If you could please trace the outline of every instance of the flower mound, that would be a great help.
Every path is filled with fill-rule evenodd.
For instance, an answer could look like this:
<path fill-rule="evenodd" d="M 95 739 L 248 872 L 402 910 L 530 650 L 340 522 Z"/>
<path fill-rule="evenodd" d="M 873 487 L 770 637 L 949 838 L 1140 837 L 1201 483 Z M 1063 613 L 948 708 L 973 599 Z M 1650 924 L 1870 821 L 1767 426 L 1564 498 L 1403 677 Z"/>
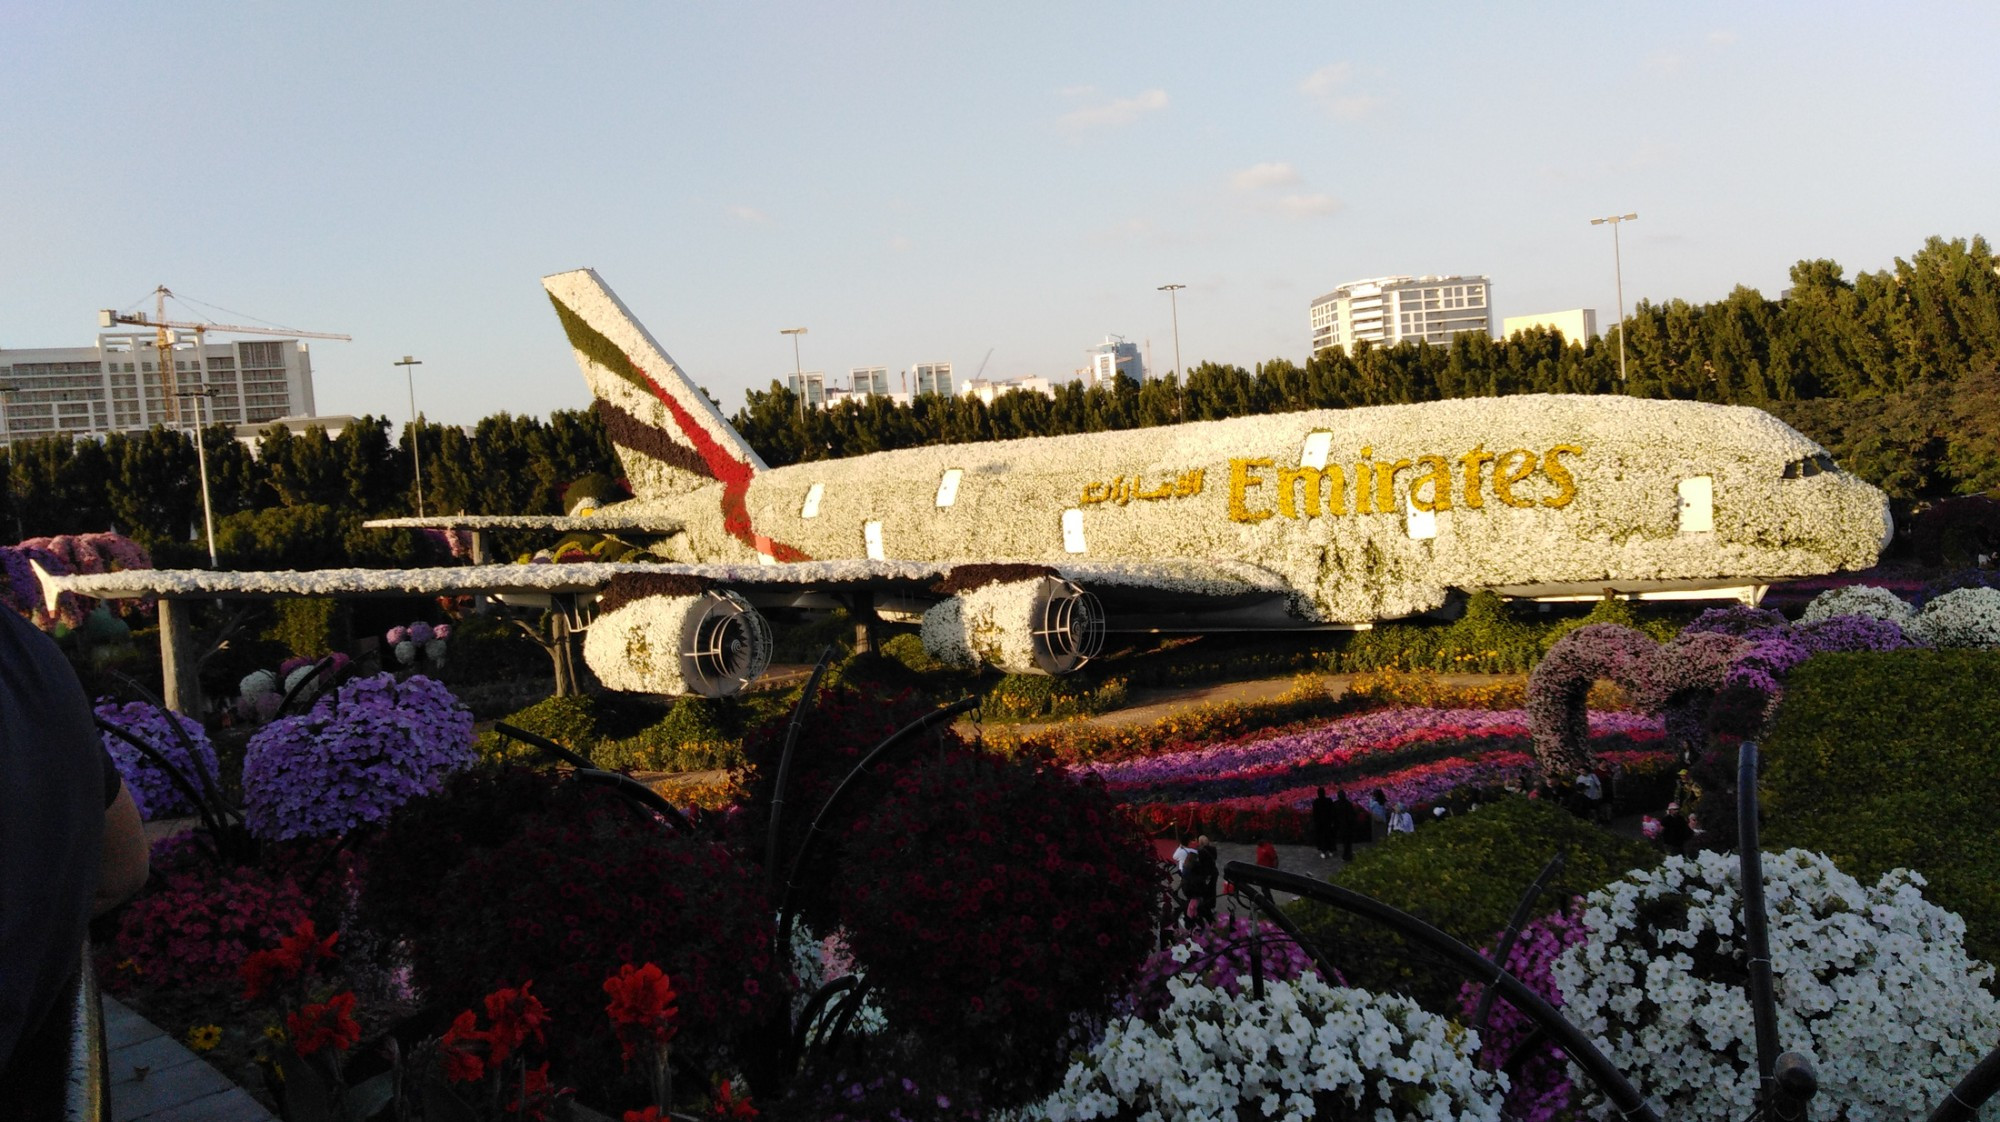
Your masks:
<path fill-rule="evenodd" d="M 171 842 L 155 850 L 154 868 L 165 868 L 164 883 L 117 912 L 117 930 L 99 970 L 109 988 L 123 990 L 131 987 L 183 989 L 220 985 L 235 987 L 247 960 L 257 952 L 278 945 L 306 919 L 308 902 L 292 880 L 248 868 L 220 871 L 204 860 L 177 869 Z"/>
<path fill-rule="evenodd" d="M 193 719 L 140 701 L 119 705 L 107 703 L 97 705 L 95 715 L 147 743 L 169 761 L 198 790 L 204 790 L 204 775 L 212 780 L 217 773 L 217 755 L 202 725 Z M 195 813 L 195 806 L 160 767 L 125 739 L 107 732 L 102 734 L 103 742 L 144 819 Z M 191 755 L 181 735 L 175 732 L 170 720 L 184 732 L 194 748 Z"/>
<path fill-rule="evenodd" d="M 1570 775 L 1589 769 L 1590 755 L 1585 743 L 1589 731 L 1584 700 L 1593 682 L 1605 677 L 1635 690 L 1644 686 L 1657 643 L 1640 631 L 1615 624 L 1592 624 L 1576 629 L 1555 643 L 1530 676 L 1528 711 L 1536 755 L 1547 775 Z"/>
<path fill-rule="evenodd" d="M 1813 1059 L 1819 1074 L 1819 1101 L 1844 1105 L 1849 1120 L 1916 1119 L 1977 1061 L 2000 1030 L 2000 1003 L 1983 988 L 1995 971 L 1966 955 L 1962 919 L 1922 899 L 1921 876 L 1894 869 L 1870 889 L 1841 872 L 1824 856 L 1796 849 L 1764 857 L 1779 1040 Z M 1753 1022 L 1741 983 L 1746 955 L 1741 935 L 1738 866 L 1735 856 L 1706 852 L 1634 874 L 1590 896 L 1584 918 L 1591 934 L 1557 959 L 1553 973 L 1566 998 L 1566 1013 L 1672 1117 L 1734 1120 L 1748 1115 L 1756 1082 Z M 1581 1100 L 1599 1117 L 1610 1117 L 1610 1109 L 1575 1072 Z"/>
<path fill-rule="evenodd" d="M 994 1100 L 1045 1094 L 1061 1075 L 1064 1051 L 1080 1027 L 1106 1014 L 1152 946 L 1159 872 L 1148 846 L 1123 822 L 1101 786 L 1076 781 L 1057 768 L 959 749 L 909 767 L 845 839 L 849 890 L 843 918 L 851 946 L 892 1024 L 915 1029 L 933 1054 L 948 1054 L 996 1073 L 987 1089 Z"/>
<path fill-rule="evenodd" d="M 1907 625 L 1915 613 L 1911 606 L 1889 589 L 1865 585 L 1855 585 L 1826 590 L 1815 597 L 1802 613 L 1800 623 L 1807 623 L 1843 616 L 1868 617 Z"/>
<path fill-rule="evenodd" d="M 2000 589 L 1975 587 L 1948 592 L 1927 603 L 1923 609 L 1908 625 L 1908 630 L 1915 636 L 1935 646 L 1986 649 L 2000 648 Z"/>
<path fill-rule="evenodd" d="M 389 674 L 346 682 L 332 697 L 322 697 L 307 714 L 277 721 L 259 731 L 248 744 L 243 772 L 246 819 L 251 832 L 267 840 L 332 836 L 380 819 L 411 798 L 436 791 L 448 774 L 471 765 L 478 759 L 472 745 L 472 717 L 441 684 L 420 675 L 399 683 Z"/>
<path fill-rule="evenodd" d="M 1267 982 L 1264 1000 L 1176 978 L 1168 982 L 1172 1000 L 1153 1022 L 1132 1018 L 1112 1026 L 1100 1043 L 1069 1069 L 1061 1089 L 1038 1107 L 1054 1122 L 1109 1117 L 1173 1120 L 1232 1118 L 1242 1109 L 1252 1117 L 1343 1117 L 1498 1122 L 1505 1078 L 1475 1067 L 1478 1037 L 1400 997 L 1331 987 L 1310 973 L 1288 982 Z"/>

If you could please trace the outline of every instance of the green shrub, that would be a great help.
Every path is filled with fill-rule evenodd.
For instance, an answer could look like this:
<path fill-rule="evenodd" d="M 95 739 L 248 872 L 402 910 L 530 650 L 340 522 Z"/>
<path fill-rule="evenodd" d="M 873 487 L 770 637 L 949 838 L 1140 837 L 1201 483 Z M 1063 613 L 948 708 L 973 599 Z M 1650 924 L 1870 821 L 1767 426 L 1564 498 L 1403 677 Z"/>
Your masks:
<path fill-rule="evenodd" d="M 981 710 L 982 718 L 996 720 L 1020 720 L 1093 714 L 1120 707 L 1126 699 L 1125 681 L 1115 678 L 1099 684 L 1084 678 L 1010 674 L 1000 679 L 982 698 Z"/>
<path fill-rule="evenodd" d="M 338 601 L 330 598 L 288 598 L 276 599 L 273 603 L 276 620 L 265 637 L 284 644 L 293 655 L 315 659 L 341 645 L 337 631 L 340 620 Z"/>
<path fill-rule="evenodd" d="M 906 632 L 893 636 L 882 642 L 879 653 L 884 657 L 900 664 L 915 673 L 924 674 L 935 672 L 944 668 L 927 653 L 918 634 Z"/>
<path fill-rule="evenodd" d="M 642 771 L 695 771 L 733 767 L 742 763 L 740 705 L 733 699 L 686 697 L 676 700 L 664 718 L 630 737 L 599 742 L 591 753 L 593 761 L 604 768 L 629 768 Z"/>
<path fill-rule="evenodd" d="M 1994 840 L 1994 808 L 2000 805 L 2000 770 L 1993 767 L 1993 747 L 2000 739 L 2000 651 L 1914 651 L 1819 655 L 1794 670 L 1765 748 L 1763 848 L 1775 850 L 1797 846 L 1828 854 L 1846 871 L 1868 882 L 1894 866 L 1915 869 L 1929 880 L 1926 896 L 1967 921 L 1967 949 L 1988 962 L 2000 955 L 2000 847 Z"/>
<path fill-rule="evenodd" d="M 1333 881 L 1410 913 L 1478 949 L 1504 928 L 1521 895 L 1557 850 L 1568 852 L 1566 867 L 1538 899 L 1536 915 L 1550 912 L 1572 896 L 1587 893 L 1635 868 L 1653 865 L 1659 856 L 1645 843 L 1614 834 L 1540 800 L 1509 797 L 1468 814 L 1425 824 L 1416 833 L 1365 848 Z M 1305 933 L 1327 950 L 1352 987 L 1407 994 L 1435 1011 L 1446 1011 L 1463 978 L 1411 948 L 1389 929 L 1325 905 L 1301 899 L 1289 909 Z"/>
<path fill-rule="evenodd" d="M 586 755 L 590 753 L 599 739 L 599 717 L 595 698 L 588 696 L 548 697 L 501 719 L 506 723 Z M 533 765 L 554 763 L 543 751 L 490 729 L 480 734 L 475 747 L 485 762 Z"/>

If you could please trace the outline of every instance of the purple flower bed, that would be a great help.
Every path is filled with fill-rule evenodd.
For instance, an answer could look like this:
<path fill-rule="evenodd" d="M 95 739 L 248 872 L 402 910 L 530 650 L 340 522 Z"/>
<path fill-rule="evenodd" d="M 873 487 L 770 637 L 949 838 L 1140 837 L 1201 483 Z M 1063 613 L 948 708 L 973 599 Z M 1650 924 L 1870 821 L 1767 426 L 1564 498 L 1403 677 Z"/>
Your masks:
<path fill-rule="evenodd" d="M 1081 765 L 1077 770 L 1098 775 L 1112 792 L 1183 782 L 1264 777 L 1282 780 L 1287 774 L 1309 765 L 1346 765 L 1362 758 L 1417 744 L 1489 734 L 1518 733 L 1527 727 L 1524 710 L 1401 708 L 1337 719 L 1317 728 L 1281 736 L 1114 762 Z M 1588 724 L 1593 734 L 1652 732 L 1660 728 L 1656 720 L 1626 713 L 1592 713 Z"/>
<path fill-rule="evenodd" d="M 1581 921 L 1582 900 L 1572 900 L 1568 906 L 1524 926 L 1505 963 L 1507 970 L 1539 996 L 1560 1009 L 1565 1002 L 1550 969 L 1565 949 L 1583 940 L 1589 930 Z M 1517 1072 L 1505 1105 L 1505 1117 L 1526 1122 L 1547 1122 L 1566 1117 L 1574 1091 L 1564 1054 L 1554 1043 L 1545 1043 L 1529 1056 Z M 1503 1063 L 1536 1028 L 1531 1021 L 1503 999 L 1495 999 L 1481 1037 L 1481 1060 L 1491 1068 Z M 1459 992 L 1460 1011 L 1469 1020 L 1476 1010 L 1482 988 L 1467 983 Z M 1489 954 L 1502 937 L 1496 933 Z"/>
<path fill-rule="evenodd" d="M 218 774 L 216 753 L 202 725 L 193 719 L 140 701 L 119 705 L 104 700 L 95 707 L 96 716 L 142 740 L 162 754 L 198 791 Z M 129 742 L 109 732 L 101 733 L 105 746 L 143 818 L 150 819 L 195 813 L 196 807 L 162 769 Z M 184 731 L 195 749 L 192 758 L 183 740 L 168 723 L 171 719 Z"/>
<path fill-rule="evenodd" d="M 477 758 L 472 746 L 472 717 L 442 684 L 419 675 L 400 682 L 387 673 L 347 681 L 334 695 L 322 697 L 307 714 L 275 721 L 258 732 L 248 744 L 243 774 L 246 821 L 252 833 L 267 840 L 329 836 L 378 820 L 413 797 L 435 792 L 450 773 L 471 765 Z"/>

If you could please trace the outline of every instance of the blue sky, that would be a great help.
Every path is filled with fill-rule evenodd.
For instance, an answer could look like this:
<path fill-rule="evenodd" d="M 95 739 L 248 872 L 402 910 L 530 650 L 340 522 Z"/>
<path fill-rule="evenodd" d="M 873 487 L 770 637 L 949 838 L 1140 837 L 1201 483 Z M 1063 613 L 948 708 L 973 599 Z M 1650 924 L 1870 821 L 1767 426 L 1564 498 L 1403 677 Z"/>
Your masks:
<path fill-rule="evenodd" d="M 1155 369 L 1173 363 L 1166 283 L 1176 281 L 1186 362 L 1305 359 L 1310 299 L 1344 281 L 1389 273 L 1487 273 L 1499 316 L 1586 306 L 1614 316 L 1610 234 L 1588 218 L 1636 210 L 1623 235 L 1626 298 L 1713 300 L 1742 282 L 1776 295 L 1796 259 L 1831 256 L 1852 272 L 1883 268 L 1931 235 L 1997 234 L 2000 9 L 1989 5 L 706 4 L 69 4 L 0 0 L 0 348 L 87 344 L 100 306 L 138 306 L 156 283 L 257 320 L 355 336 L 313 345 L 320 412 L 406 414 L 400 355 L 419 357 L 418 405 L 439 421 L 584 406 L 583 386 L 537 281 L 544 273 L 595 266 L 677 360 L 730 407 L 793 365 L 782 327 L 803 325 L 806 369 L 948 360 L 991 377 L 1066 376 L 1107 331 L 1149 345 Z"/>

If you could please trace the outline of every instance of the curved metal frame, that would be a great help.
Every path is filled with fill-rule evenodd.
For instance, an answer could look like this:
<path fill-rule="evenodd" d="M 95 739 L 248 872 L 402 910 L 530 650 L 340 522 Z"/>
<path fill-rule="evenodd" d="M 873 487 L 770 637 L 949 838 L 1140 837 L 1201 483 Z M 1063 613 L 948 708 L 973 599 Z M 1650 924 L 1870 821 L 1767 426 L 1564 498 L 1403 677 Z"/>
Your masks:
<path fill-rule="evenodd" d="M 1053 675 L 1068 674 L 1080 668 L 1101 652 L 1105 635 L 1105 615 L 1098 598 L 1074 583 L 1053 578 L 1044 578 L 1036 620 L 1031 629 L 1037 661 L 1042 669 Z"/>
<path fill-rule="evenodd" d="M 643 808 L 657 813 L 668 820 L 678 832 L 691 835 L 695 829 L 685 815 L 655 791 L 627 775 L 598 768 L 587 758 L 548 739 L 502 722 L 496 722 L 492 730 L 537 748 L 572 766 L 577 780 L 606 786 Z"/>
<path fill-rule="evenodd" d="M 732 592 L 710 590 L 692 610 L 680 640 L 682 678 L 697 692 L 709 696 L 731 696 L 739 692 L 768 668 L 774 646 L 769 623 L 747 601 Z"/>

